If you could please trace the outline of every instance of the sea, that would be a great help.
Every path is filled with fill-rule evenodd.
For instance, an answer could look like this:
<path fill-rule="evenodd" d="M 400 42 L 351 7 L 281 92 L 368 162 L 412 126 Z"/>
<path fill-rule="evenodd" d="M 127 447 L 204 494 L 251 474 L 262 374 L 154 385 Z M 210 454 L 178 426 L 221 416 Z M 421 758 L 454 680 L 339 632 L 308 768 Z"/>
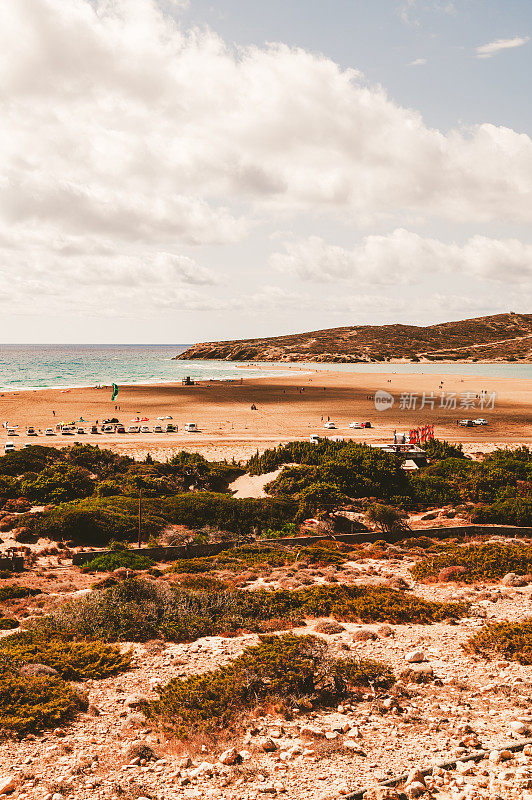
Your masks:
<path fill-rule="evenodd" d="M 390 364 L 339 364 L 295 363 L 203 361 L 174 361 L 174 357 L 188 348 L 188 344 L 165 344 L 149 345 L 127 344 L 0 344 L 0 391 L 34 389 L 82 387 L 113 383 L 122 384 L 151 384 L 177 382 L 188 376 L 198 380 L 238 380 L 243 377 L 267 377 L 279 374 L 279 367 L 287 374 L 297 371 L 314 370 L 363 373 L 432 374 L 464 375 L 532 379 L 532 364 Z"/>

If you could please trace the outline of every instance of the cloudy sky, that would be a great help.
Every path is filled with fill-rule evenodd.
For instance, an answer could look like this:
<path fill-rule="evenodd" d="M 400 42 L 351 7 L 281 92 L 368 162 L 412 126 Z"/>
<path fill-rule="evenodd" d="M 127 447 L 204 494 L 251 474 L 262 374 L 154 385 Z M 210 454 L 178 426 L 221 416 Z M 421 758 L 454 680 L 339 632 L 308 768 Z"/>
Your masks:
<path fill-rule="evenodd" d="M 184 342 L 285 333 L 341 325 L 402 321 L 422 324 L 507 311 L 532 311 L 532 4 L 527 0 L 136 0 L 0 0 L 0 340 L 6 342 Z"/>

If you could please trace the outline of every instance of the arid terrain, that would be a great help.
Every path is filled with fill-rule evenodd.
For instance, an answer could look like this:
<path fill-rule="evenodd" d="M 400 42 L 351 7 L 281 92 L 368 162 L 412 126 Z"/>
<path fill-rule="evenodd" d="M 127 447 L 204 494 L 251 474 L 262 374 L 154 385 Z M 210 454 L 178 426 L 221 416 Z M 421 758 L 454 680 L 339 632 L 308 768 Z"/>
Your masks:
<path fill-rule="evenodd" d="M 298 799 L 331 800 L 410 772 L 409 797 L 441 798 L 529 798 L 532 781 L 532 749 L 529 745 L 510 753 L 506 747 L 527 740 L 532 729 L 529 700 L 532 683 L 532 667 L 499 658 L 491 661 L 466 653 L 461 647 L 486 621 L 521 620 L 530 610 L 532 584 L 527 580 L 477 582 L 473 585 L 420 583 L 413 580 L 409 569 L 421 554 L 390 549 L 384 558 L 365 557 L 328 572 L 324 579 L 364 585 L 402 582 L 413 596 L 436 601 L 464 601 L 470 604 L 468 613 L 457 620 L 427 624 L 353 624 L 320 617 L 310 619 L 294 633 L 311 634 L 324 641 L 331 655 L 369 657 L 390 665 L 397 679 L 391 691 L 365 690 L 354 700 L 332 708 L 298 712 L 294 717 L 262 709 L 250 715 L 241 733 L 226 731 L 219 739 L 199 736 L 181 743 L 147 722 L 138 705 L 155 696 L 154 686 L 221 666 L 258 641 L 255 635 L 205 637 L 187 645 L 161 641 L 120 645 L 123 651 L 133 649 L 132 669 L 115 677 L 84 682 L 90 706 L 72 724 L 18 741 L 10 739 L 0 744 L 1 779 L 8 795 L 19 800 L 74 798 L 229 798 L 251 800 L 270 795 Z M 48 593 L 26 602 L 25 614 L 35 614 L 76 592 L 87 591 L 89 580 L 64 560 L 52 555 L 42 557 L 30 583 Z M 283 578 L 283 569 L 260 575 L 252 586 L 276 587 Z M 322 572 L 300 566 L 295 574 L 308 585 L 324 580 Z M 488 751 L 482 759 L 472 761 L 468 756 L 480 750 Z M 434 765 L 449 761 L 456 762 L 444 769 Z M 383 789 L 367 798 L 388 796 Z M 20 611 L 22 601 L 10 603 Z"/>
<path fill-rule="evenodd" d="M 272 361 L 362 362 L 399 360 L 410 361 L 515 361 L 532 362 L 532 315 L 511 313 L 432 325 L 425 327 L 398 324 L 379 326 L 353 326 L 314 331 L 305 333 L 259 339 L 199 343 L 175 357 L 179 360 L 198 359 L 210 359 Z"/>

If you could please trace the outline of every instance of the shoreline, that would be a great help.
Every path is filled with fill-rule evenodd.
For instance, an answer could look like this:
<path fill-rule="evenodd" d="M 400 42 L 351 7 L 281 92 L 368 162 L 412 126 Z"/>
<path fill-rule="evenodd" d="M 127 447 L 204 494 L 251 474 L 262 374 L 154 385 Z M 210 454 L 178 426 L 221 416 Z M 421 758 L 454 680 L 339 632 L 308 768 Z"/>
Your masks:
<path fill-rule="evenodd" d="M 353 365 L 331 362 L 298 362 L 282 364 L 271 362 L 271 366 L 265 366 L 268 362 L 252 362 L 248 364 L 236 364 L 234 368 L 241 370 L 257 370 L 265 373 L 272 372 L 272 375 L 248 376 L 229 378 L 211 378 L 190 376 L 196 386 L 208 384 L 234 384 L 239 385 L 241 381 L 259 381 L 284 374 L 288 377 L 296 371 L 301 375 L 318 375 L 331 374 L 348 375 L 387 376 L 391 375 L 404 377 L 429 375 L 433 376 L 440 375 L 450 378 L 465 378 L 519 380 L 528 380 L 524 376 L 503 376 L 456 372 L 429 372 L 415 371 L 411 372 L 386 370 L 381 372 L 373 369 L 367 371 L 355 369 L 351 371 L 348 367 Z M 61 384 L 46 386 L 0 387 L 0 396 L 49 391 L 68 392 L 75 390 L 95 390 L 110 389 L 112 384 Z M 374 367 L 388 365 L 407 366 L 405 365 L 426 366 L 457 364 L 492 365 L 513 367 L 523 365 L 532 366 L 532 362 L 404 362 L 369 362 L 363 366 Z M 133 383 L 118 383 L 120 389 L 165 387 L 169 386 L 182 387 L 182 379 L 171 381 L 165 379 L 143 380 Z M 331 363 L 331 367 L 318 368 L 313 365 L 320 363 Z M 345 367 L 337 373 L 333 367 Z M 357 365 L 362 362 L 352 362 Z"/>

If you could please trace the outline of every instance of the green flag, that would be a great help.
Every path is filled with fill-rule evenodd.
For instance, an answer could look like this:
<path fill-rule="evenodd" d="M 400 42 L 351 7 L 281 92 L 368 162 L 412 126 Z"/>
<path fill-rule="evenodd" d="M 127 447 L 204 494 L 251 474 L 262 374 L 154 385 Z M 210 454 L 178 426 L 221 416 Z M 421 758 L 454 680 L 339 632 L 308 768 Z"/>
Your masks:
<path fill-rule="evenodd" d="M 119 391 L 119 387 L 114 383 L 112 383 L 112 396 L 111 400 L 114 401 Z"/>

